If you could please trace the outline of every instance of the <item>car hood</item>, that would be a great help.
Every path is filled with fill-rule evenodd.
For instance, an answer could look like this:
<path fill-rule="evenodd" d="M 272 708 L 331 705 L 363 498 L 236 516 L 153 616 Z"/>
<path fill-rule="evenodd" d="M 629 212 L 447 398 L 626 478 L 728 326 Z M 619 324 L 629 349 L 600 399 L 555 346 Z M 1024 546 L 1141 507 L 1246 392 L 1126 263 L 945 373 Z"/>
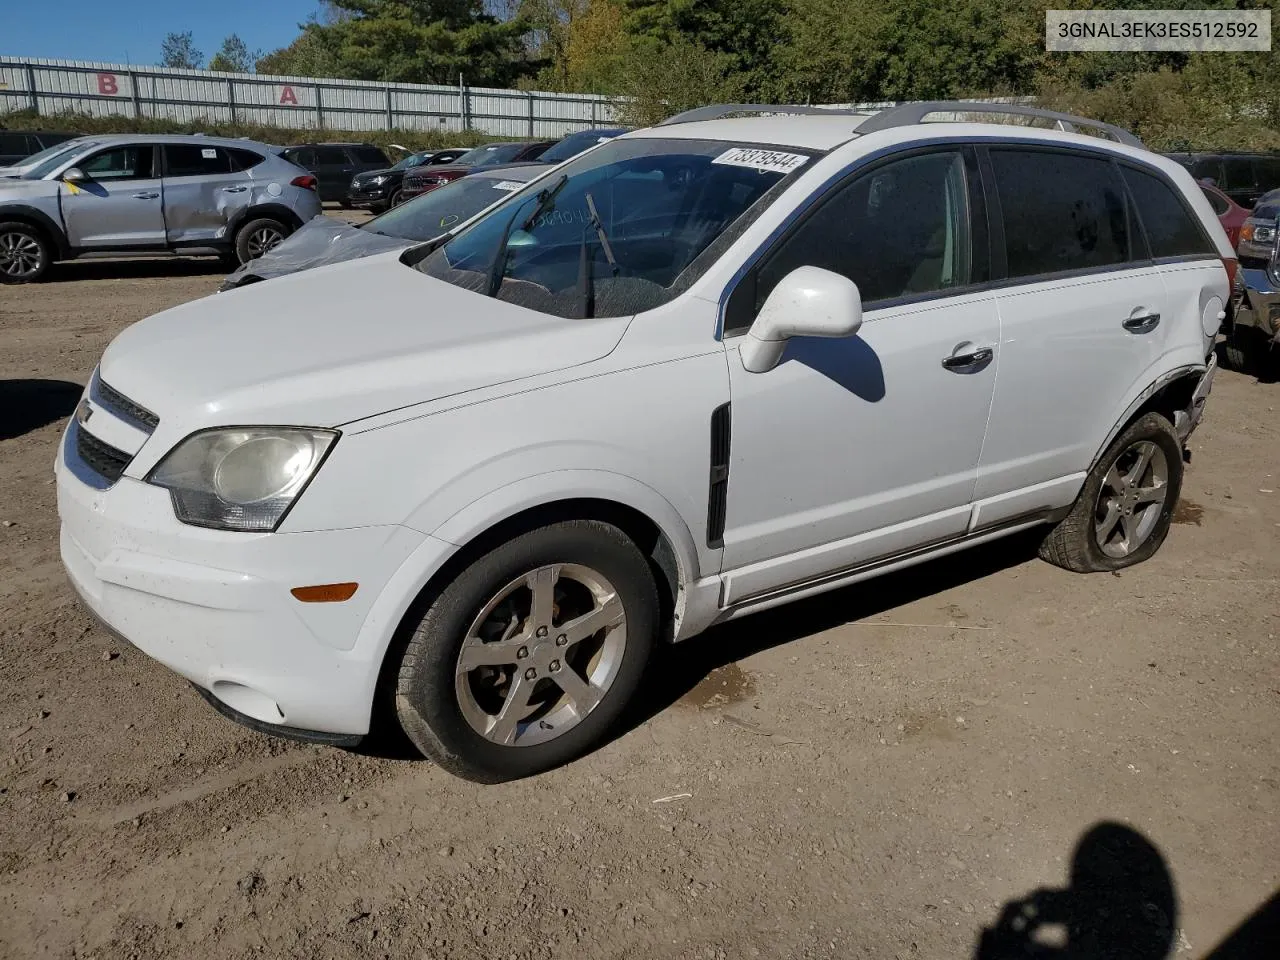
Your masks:
<path fill-rule="evenodd" d="M 5 179 L 0 182 L 0 203 L 8 201 L 19 201 L 27 199 L 56 196 L 58 191 L 59 181 L 39 180 Z"/>
<path fill-rule="evenodd" d="M 491 169 L 492 167 L 471 164 L 467 165 L 459 164 L 443 164 L 433 166 L 423 165 L 406 170 L 406 179 L 421 179 L 433 177 L 439 174 L 443 174 L 451 176 L 459 176 L 485 169 Z"/>
<path fill-rule="evenodd" d="M 384 235 L 359 227 L 340 219 L 319 215 L 306 223 L 282 242 L 262 256 L 243 263 L 225 278 L 219 287 L 221 291 L 314 268 L 405 248 L 423 241 Z"/>
<path fill-rule="evenodd" d="M 394 171 L 390 168 L 380 168 L 382 169 L 363 170 L 354 175 L 353 180 L 365 181 L 377 176 L 385 176 L 393 174 L 402 174 L 406 171 Z"/>
<path fill-rule="evenodd" d="M 208 426 L 259 423 L 335 426 L 399 408 L 588 363 L 611 353 L 625 331 L 627 318 L 586 321 L 556 318 L 459 288 L 404 265 L 394 252 L 299 273 L 207 297 L 141 320 L 118 335 L 103 355 L 99 371 L 104 382 L 156 414 L 164 427 L 185 433 Z"/>

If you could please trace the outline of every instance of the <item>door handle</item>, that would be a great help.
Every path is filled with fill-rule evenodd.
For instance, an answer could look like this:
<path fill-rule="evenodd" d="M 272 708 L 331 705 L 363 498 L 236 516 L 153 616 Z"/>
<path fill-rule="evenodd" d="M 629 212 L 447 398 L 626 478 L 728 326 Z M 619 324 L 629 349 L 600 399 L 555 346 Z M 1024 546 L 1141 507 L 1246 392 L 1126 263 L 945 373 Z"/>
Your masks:
<path fill-rule="evenodd" d="M 1137 334 L 1142 334 L 1150 332 L 1158 326 L 1161 318 L 1159 313 L 1148 313 L 1130 317 L 1123 322 L 1123 327 L 1130 332 Z"/>
<path fill-rule="evenodd" d="M 223 190 L 224 192 L 233 193 L 238 193 L 245 192 L 248 188 L 244 186 L 231 186 L 229 187 L 224 187 Z"/>
<path fill-rule="evenodd" d="M 954 353 L 942 360 L 942 366 L 949 371 L 960 373 L 976 372 L 990 363 L 994 356 L 994 349 L 990 347 L 973 348 L 964 353 Z M 955 349 L 959 350 L 972 345 L 968 344 L 961 344 Z"/>
<path fill-rule="evenodd" d="M 133 198 L 147 200 L 159 198 L 160 194 L 157 192 L 142 192 L 133 194 Z"/>

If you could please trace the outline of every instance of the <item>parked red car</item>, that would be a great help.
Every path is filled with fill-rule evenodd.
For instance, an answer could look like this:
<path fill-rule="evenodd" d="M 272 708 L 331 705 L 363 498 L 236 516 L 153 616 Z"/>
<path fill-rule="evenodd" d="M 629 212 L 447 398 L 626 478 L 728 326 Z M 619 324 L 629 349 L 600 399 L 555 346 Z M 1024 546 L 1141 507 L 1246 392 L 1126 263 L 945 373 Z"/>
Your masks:
<path fill-rule="evenodd" d="M 527 142 L 504 142 L 487 144 L 473 149 L 462 155 L 452 164 L 437 166 L 412 168 L 406 172 L 401 189 L 402 199 L 406 201 L 475 171 L 500 165 L 532 162 L 557 141 L 551 140 Z"/>
<path fill-rule="evenodd" d="M 1238 204 L 1218 188 L 1202 180 L 1199 184 L 1205 195 L 1227 234 L 1233 248 L 1238 245 L 1242 226 L 1249 215 L 1249 210 Z"/>

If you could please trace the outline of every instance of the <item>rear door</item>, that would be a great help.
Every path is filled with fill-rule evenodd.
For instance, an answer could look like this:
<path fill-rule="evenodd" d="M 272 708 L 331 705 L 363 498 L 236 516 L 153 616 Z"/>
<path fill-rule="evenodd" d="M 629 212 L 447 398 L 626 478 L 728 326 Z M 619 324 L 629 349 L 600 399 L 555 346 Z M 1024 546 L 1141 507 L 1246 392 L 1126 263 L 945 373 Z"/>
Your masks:
<path fill-rule="evenodd" d="M 251 180 L 232 160 L 228 151 L 220 146 L 194 143 L 169 143 L 163 145 L 164 169 L 164 211 L 167 239 L 170 244 L 187 245 L 218 241 L 225 238 L 228 226 L 252 201 Z"/>
<path fill-rule="evenodd" d="M 1253 157 L 1238 155 L 1225 155 L 1222 160 L 1224 181 L 1219 187 L 1237 202 L 1246 207 L 1252 207 L 1260 194 L 1257 185 Z"/>
<path fill-rule="evenodd" d="M 95 152 L 76 165 L 88 178 L 77 184 L 63 183 L 59 191 L 63 217 L 70 245 L 83 248 L 165 247 L 165 236 L 162 196 L 162 181 L 158 174 L 158 148 L 151 143 L 112 146 Z"/>
<path fill-rule="evenodd" d="M 1072 502 L 1084 474 L 1135 384 L 1160 354 L 1168 326 L 1161 321 L 1166 301 L 1165 289 L 1127 198 L 1119 167 L 1106 155 L 1060 147 L 990 146 L 984 166 L 993 208 L 994 274 L 1005 279 L 997 298 L 1001 324 L 999 368 L 991 416 L 978 473 L 976 525 L 986 525 Z"/>
<path fill-rule="evenodd" d="M 346 197 L 350 182 L 354 174 L 355 166 L 353 159 L 349 157 L 346 149 L 340 146 L 321 146 L 314 147 L 316 166 L 313 171 L 319 182 L 319 192 L 322 200 L 338 200 Z"/>

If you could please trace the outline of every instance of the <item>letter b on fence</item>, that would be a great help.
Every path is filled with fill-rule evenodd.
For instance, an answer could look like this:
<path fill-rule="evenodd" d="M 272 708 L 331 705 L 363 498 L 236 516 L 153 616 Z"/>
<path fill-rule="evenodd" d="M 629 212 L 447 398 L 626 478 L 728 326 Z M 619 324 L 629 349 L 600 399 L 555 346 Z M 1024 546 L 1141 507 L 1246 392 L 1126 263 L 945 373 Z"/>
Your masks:
<path fill-rule="evenodd" d="M 102 95 L 119 95 L 117 75 L 110 73 L 98 73 L 97 77 L 98 93 Z"/>

